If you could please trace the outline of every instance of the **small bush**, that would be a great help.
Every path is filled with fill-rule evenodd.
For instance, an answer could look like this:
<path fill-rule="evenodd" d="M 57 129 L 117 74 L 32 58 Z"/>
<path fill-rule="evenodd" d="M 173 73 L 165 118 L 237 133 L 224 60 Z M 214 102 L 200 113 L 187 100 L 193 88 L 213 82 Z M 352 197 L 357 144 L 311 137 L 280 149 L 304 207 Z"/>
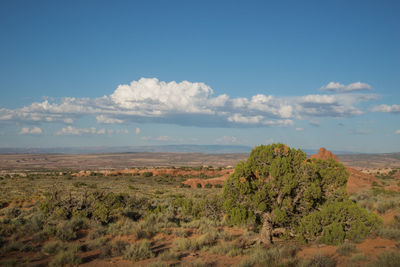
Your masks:
<path fill-rule="evenodd" d="M 66 241 L 70 241 L 75 239 L 77 235 L 76 234 L 74 227 L 74 225 L 70 222 L 72 221 L 64 221 L 57 225 L 56 236 L 59 240 Z"/>
<path fill-rule="evenodd" d="M 371 264 L 369 266 L 392 267 L 398 267 L 400 262 L 400 253 L 398 252 L 391 251 L 389 252 L 384 252 L 379 255 L 378 256 L 377 260 L 375 261 Z"/>
<path fill-rule="evenodd" d="M 396 202 L 393 200 L 382 200 L 377 203 L 377 211 L 381 214 L 385 213 L 387 211 L 396 207 Z"/>
<path fill-rule="evenodd" d="M 215 183 L 214 188 L 221 188 L 224 186 L 220 184 L 216 184 Z"/>
<path fill-rule="evenodd" d="M 233 244 L 229 244 L 223 243 L 212 247 L 210 250 L 211 253 L 222 255 L 227 255 L 231 257 L 234 257 L 243 253 L 243 250 L 239 247 L 238 247 Z"/>
<path fill-rule="evenodd" d="M 368 257 L 367 257 L 362 253 L 356 253 L 358 254 L 354 254 L 350 259 L 350 261 L 356 263 L 363 262 L 367 262 L 369 260 Z"/>
<path fill-rule="evenodd" d="M 82 261 L 82 260 L 76 253 L 71 250 L 66 250 L 68 251 L 62 251 L 60 252 L 50 261 L 49 266 L 63 266 L 67 265 L 74 266 L 79 265 Z"/>
<path fill-rule="evenodd" d="M 142 175 L 144 177 L 152 177 L 153 176 L 153 172 L 143 172 Z"/>
<path fill-rule="evenodd" d="M 202 184 L 201 183 L 197 183 L 196 187 L 198 188 L 202 188 Z"/>
<path fill-rule="evenodd" d="M 153 262 L 148 265 L 150 267 L 168 267 L 169 265 L 164 263 L 160 261 L 155 261 L 157 262 Z"/>
<path fill-rule="evenodd" d="M 59 251 L 63 251 L 67 249 L 67 245 L 62 242 L 58 241 L 53 241 L 55 242 L 50 242 L 43 245 L 42 249 L 42 253 L 46 254 L 47 255 L 53 255 L 59 252 Z"/>
<path fill-rule="evenodd" d="M 306 260 L 304 266 L 311 267 L 335 267 L 336 265 L 336 261 L 329 256 L 327 255 L 315 255 L 310 259 Z"/>
<path fill-rule="evenodd" d="M 389 239 L 398 240 L 400 241 L 400 230 L 398 229 L 386 227 L 383 227 L 377 230 L 377 234 L 383 238 Z"/>
<path fill-rule="evenodd" d="M 212 188 L 212 184 L 208 183 L 207 184 L 206 183 L 204 187 L 207 188 Z"/>
<path fill-rule="evenodd" d="M 165 251 L 160 254 L 159 254 L 158 258 L 159 258 L 164 261 L 168 261 L 177 260 L 179 259 L 179 254 L 176 253 L 170 250 L 166 250 L 168 251 Z"/>
<path fill-rule="evenodd" d="M 172 249 L 177 252 L 190 251 L 195 251 L 199 249 L 198 244 L 195 239 L 191 238 L 182 238 L 174 240 Z"/>
<path fill-rule="evenodd" d="M 274 248 L 267 250 L 261 247 L 256 247 L 250 255 L 241 262 L 240 262 L 239 266 L 243 267 L 246 266 L 278 266 L 280 260 L 279 256 L 279 252 L 278 250 Z"/>
<path fill-rule="evenodd" d="M 150 258 L 154 255 L 151 249 L 151 246 L 149 241 L 145 240 L 135 243 L 134 243 L 127 247 L 127 248 L 123 256 L 124 259 L 127 259 L 133 262 Z"/>
<path fill-rule="evenodd" d="M 32 236 L 32 241 L 36 243 L 43 242 L 47 240 L 48 240 L 49 236 L 49 234 L 45 231 L 41 231 L 36 233 Z"/>
<path fill-rule="evenodd" d="M 102 247 L 106 244 L 107 244 L 108 240 L 103 236 L 104 237 L 99 237 L 95 239 L 92 239 L 86 240 L 85 245 L 88 250 L 93 250 L 98 249 Z"/>
<path fill-rule="evenodd" d="M 348 243 L 344 243 L 338 247 L 336 251 L 339 255 L 345 256 L 349 256 L 352 253 L 357 252 L 357 251 L 356 247 L 352 244 Z"/>

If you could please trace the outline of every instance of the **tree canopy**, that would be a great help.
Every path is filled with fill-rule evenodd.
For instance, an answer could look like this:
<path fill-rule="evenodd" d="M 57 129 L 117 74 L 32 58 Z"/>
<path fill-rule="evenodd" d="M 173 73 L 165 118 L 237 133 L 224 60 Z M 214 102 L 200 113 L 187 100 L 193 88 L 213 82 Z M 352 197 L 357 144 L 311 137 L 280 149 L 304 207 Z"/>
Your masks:
<path fill-rule="evenodd" d="M 307 159 L 307 155 L 303 151 L 291 148 L 283 144 L 255 146 L 246 162 L 241 162 L 236 165 L 235 171 L 228 179 L 225 184 L 223 194 L 227 222 L 232 225 L 252 226 L 260 230 L 260 241 L 268 244 L 272 242 L 273 235 L 279 235 L 286 238 L 296 237 L 304 241 L 315 239 L 319 236 L 325 236 L 325 243 L 338 243 L 337 240 L 331 240 L 327 232 L 343 233 L 339 239 L 339 243 L 349 236 L 348 232 L 356 226 L 364 229 L 357 235 L 365 235 L 375 226 L 379 223 L 378 219 L 347 199 L 346 185 L 349 175 L 344 166 L 335 160 Z M 336 208 L 337 214 L 331 213 Z"/>

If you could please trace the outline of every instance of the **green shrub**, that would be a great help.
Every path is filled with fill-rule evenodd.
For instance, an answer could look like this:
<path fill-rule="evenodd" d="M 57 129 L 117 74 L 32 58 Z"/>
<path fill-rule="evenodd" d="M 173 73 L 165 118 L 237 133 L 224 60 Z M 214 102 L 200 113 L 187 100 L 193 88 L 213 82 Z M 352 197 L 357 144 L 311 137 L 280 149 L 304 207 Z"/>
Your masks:
<path fill-rule="evenodd" d="M 215 183 L 214 188 L 221 188 L 224 186 L 220 184 L 216 184 Z"/>
<path fill-rule="evenodd" d="M 127 248 L 124 253 L 123 258 L 135 262 L 139 260 L 143 260 L 145 259 L 152 258 L 154 254 L 152 253 L 150 242 L 146 240 L 134 243 L 127 247 Z"/>
<path fill-rule="evenodd" d="M 170 250 L 165 250 L 167 251 L 164 251 L 158 255 L 158 259 L 159 258 L 164 261 L 169 261 L 178 260 L 179 258 L 179 254 Z"/>
<path fill-rule="evenodd" d="M 333 244 L 337 245 L 341 243 L 346 239 L 352 240 L 357 242 L 361 240 L 373 230 L 375 230 L 383 224 L 381 219 L 377 215 L 369 213 L 364 209 L 361 208 L 351 201 L 347 200 L 342 202 L 335 201 L 323 205 L 320 211 L 315 211 L 302 218 L 298 230 L 300 236 L 300 240 L 304 241 L 309 240 L 314 240 L 320 235 L 320 241 L 327 244 Z"/>
<path fill-rule="evenodd" d="M 197 183 L 196 187 L 198 188 L 202 188 L 202 184 L 201 183 Z"/>
<path fill-rule="evenodd" d="M 342 225 L 335 222 L 333 222 L 333 223 L 326 227 L 325 228 L 322 235 L 320 239 L 321 242 L 327 244 L 339 245 L 340 244 L 344 241 L 345 237 L 345 232 Z"/>

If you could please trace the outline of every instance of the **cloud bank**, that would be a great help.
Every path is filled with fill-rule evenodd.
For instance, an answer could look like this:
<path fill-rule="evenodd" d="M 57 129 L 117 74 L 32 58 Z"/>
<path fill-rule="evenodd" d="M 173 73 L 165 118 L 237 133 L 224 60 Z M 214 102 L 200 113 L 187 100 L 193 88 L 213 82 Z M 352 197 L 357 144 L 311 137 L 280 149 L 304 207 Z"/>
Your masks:
<path fill-rule="evenodd" d="M 35 102 L 28 106 L 15 109 L 0 108 L 0 122 L 57 122 L 67 124 L 71 124 L 78 119 L 85 116 L 93 116 L 100 124 L 120 124 L 132 122 L 142 122 L 165 123 L 211 127 L 270 127 L 275 126 L 282 127 L 293 126 L 296 119 L 306 119 L 311 121 L 319 117 L 348 117 L 360 115 L 364 113 L 360 105 L 364 102 L 377 98 L 372 94 L 348 93 L 354 91 L 372 89 L 368 84 L 358 82 L 347 85 L 332 82 L 321 88 L 325 91 L 334 91 L 338 94 L 314 94 L 290 97 L 276 97 L 271 95 L 259 94 L 249 97 L 240 97 L 232 98 L 226 94 L 216 95 L 211 87 L 203 83 L 185 81 L 179 82 L 166 82 L 153 78 L 142 78 L 129 84 L 119 85 L 112 94 L 97 98 L 80 98 L 68 97 L 53 101 Z M 87 133 L 102 134 L 101 130 L 79 129 L 69 126 L 59 130 L 58 135 L 79 135 Z"/>
<path fill-rule="evenodd" d="M 400 113 L 400 105 L 391 105 L 381 104 L 383 105 L 376 106 L 372 108 L 372 111 L 375 112 L 395 113 Z"/>
<path fill-rule="evenodd" d="M 369 84 L 365 83 L 357 82 L 346 85 L 336 82 L 331 82 L 326 85 L 320 88 L 320 90 L 324 91 L 333 92 L 345 93 L 347 92 L 360 91 L 371 90 L 372 88 Z"/>
<path fill-rule="evenodd" d="M 24 135 L 30 134 L 33 135 L 38 135 L 43 133 L 42 129 L 36 126 L 35 126 L 31 128 L 27 127 L 23 127 L 20 132 L 19 134 Z"/>

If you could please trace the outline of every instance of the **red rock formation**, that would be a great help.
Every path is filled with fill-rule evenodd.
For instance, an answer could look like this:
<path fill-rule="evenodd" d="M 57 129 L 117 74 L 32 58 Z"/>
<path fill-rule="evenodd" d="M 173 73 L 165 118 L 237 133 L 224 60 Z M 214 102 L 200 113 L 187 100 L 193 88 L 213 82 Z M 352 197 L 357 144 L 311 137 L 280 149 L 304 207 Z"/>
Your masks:
<path fill-rule="evenodd" d="M 338 160 L 337 156 L 333 154 L 333 153 L 328 150 L 324 148 L 320 148 L 318 152 L 318 154 L 311 155 L 310 158 L 313 159 L 334 159 L 335 161 L 339 161 Z"/>

